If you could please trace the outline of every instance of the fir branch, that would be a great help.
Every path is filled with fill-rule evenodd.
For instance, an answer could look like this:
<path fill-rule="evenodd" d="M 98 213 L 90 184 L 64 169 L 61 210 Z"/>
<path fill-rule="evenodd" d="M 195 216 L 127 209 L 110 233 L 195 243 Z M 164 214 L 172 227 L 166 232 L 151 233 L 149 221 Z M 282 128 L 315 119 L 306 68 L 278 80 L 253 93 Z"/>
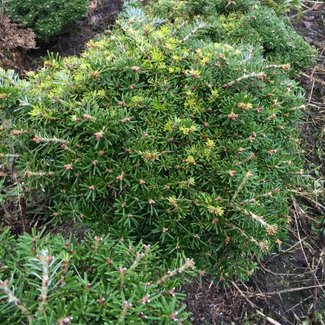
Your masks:
<path fill-rule="evenodd" d="M 266 193 L 265 193 L 258 195 L 251 199 L 247 199 L 242 201 L 242 203 L 248 203 L 246 202 L 255 203 L 258 199 L 263 198 L 273 198 L 271 197 L 275 194 L 279 194 L 280 193 L 280 189 L 279 188 L 275 188 L 274 190 L 269 191 Z"/>
<path fill-rule="evenodd" d="M 63 144 L 65 143 L 61 144 L 61 147 L 62 149 L 72 153 L 72 154 L 77 155 L 77 152 L 76 152 L 69 147 L 65 144 Z"/>
<path fill-rule="evenodd" d="M 253 176 L 253 174 L 251 172 L 247 172 L 244 178 L 238 187 L 231 200 L 230 203 L 231 205 L 234 202 L 240 192 L 246 184 L 249 178 Z"/>
<path fill-rule="evenodd" d="M 231 229 L 233 229 L 237 231 L 243 236 L 247 239 L 252 243 L 256 245 L 261 251 L 265 252 L 268 250 L 269 246 L 267 242 L 265 241 L 259 241 L 257 240 L 253 237 L 249 235 L 242 229 L 237 226 L 236 227 L 233 223 L 229 223 L 229 227 L 230 225 Z"/>
<path fill-rule="evenodd" d="M 288 64 L 279 64 L 281 65 L 275 64 L 270 64 L 272 65 L 268 65 L 263 68 L 266 69 L 281 69 L 285 71 L 289 70 L 290 69 L 290 65 Z"/>
<path fill-rule="evenodd" d="M 235 208 L 239 211 L 243 213 L 245 215 L 250 217 L 264 227 L 269 235 L 275 235 L 273 234 L 277 233 L 278 229 L 277 225 L 271 225 L 266 222 L 263 218 L 264 217 L 259 216 L 252 212 L 241 208 L 237 206 Z"/>
<path fill-rule="evenodd" d="M 120 266 L 118 270 L 120 278 L 119 277 L 120 283 L 120 290 L 122 291 L 124 287 L 125 279 L 125 273 L 127 270 L 128 269 L 122 266 Z"/>
<path fill-rule="evenodd" d="M 145 258 L 150 248 L 150 245 L 149 247 L 145 249 L 145 253 L 136 252 L 136 257 L 133 263 L 129 269 L 127 270 L 130 271 L 131 271 L 135 269 L 139 264 L 143 258 Z"/>
<path fill-rule="evenodd" d="M 52 176 L 56 173 L 52 172 L 38 172 L 26 171 L 24 174 L 24 176 L 28 178 L 35 177 L 37 177 Z"/>
<path fill-rule="evenodd" d="M 297 106 L 295 107 L 289 108 L 290 111 L 303 110 L 307 109 L 306 108 L 306 105 L 299 105 L 301 106 Z"/>
<path fill-rule="evenodd" d="M 0 156 L 0 158 L 18 158 L 22 155 L 18 154 L 7 154 L 1 153 Z"/>
<path fill-rule="evenodd" d="M 7 299 L 8 303 L 13 303 L 16 307 L 16 308 L 20 310 L 24 316 L 28 319 L 29 323 L 33 321 L 33 318 L 29 313 L 27 309 L 21 302 L 14 294 L 13 291 L 10 290 L 8 284 L 8 280 L 2 281 L 0 279 L 0 290 L 1 288 L 4 292 Z"/>
<path fill-rule="evenodd" d="M 195 264 L 193 260 L 187 258 L 184 264 L 178 268 L 172 271 L 168 271 L 164 276 L 157 281 L 156 280 L 156 285 L 159 285 L 165 282 L 172 277 L 176 276 L 176 275 L 181 273 L 188 269 L 194 269 L 194 266 Z"/>
<path fill-rule="evenodd" d="M 48 138 L 39 136 L 34 136 L 32 140 L 32 141 L 36 143 L 40 143 L 61 144 L 66 144 L 67 142 L 66 140 L 57 138 L 57 137 Z"/>
<path fill-rule="evenodd" d="M 42 280 L 41 293 L 38 300 L 39 300 L 39 304 L 38 311 L 43 313 L 44 309 L 44 304 L 46 303 L 49 286 L 49 280 L 50 282 L 49 274 L 49 270 L 50 266 L 53 261 L 53 257 L 49 255 L 47 250 L 43 250 L 38 258 L 42 267 Z"/>
<path fill-rule="evenodd" d="M 119 319 L 119 321 L 124 321 L 125 318 L 128 311 L 129 310 L 132 308 L 132 303 L 128 302 L 129 301 L 124 301 L 122 305 L 122 309 Z"/>
<path fill-rule="evenodd" d="M 224 88 L 228 88 L 232 86 L 237 83 L 242 82 L 240 81 L 248 79 L 253 78 L 257 78 L 261 80 L 264 80 L 266 78 L 266 74 L 263 72 L 258 72 L 260 73 L 254 72 L 253 72 L 249 74 L 244 74 L 244 75 L 234 80 L 227 83 L 222 86 Z"/>
<path fill-rule="evenodd" d="M 207 24 L 203 22 L 198 22 L 197 20 L 197 26 L 193 29 L 183 38 L 183 42 L 185 42 L 191 37 L 196 34 L 199 30 L 206 28 Z"/>

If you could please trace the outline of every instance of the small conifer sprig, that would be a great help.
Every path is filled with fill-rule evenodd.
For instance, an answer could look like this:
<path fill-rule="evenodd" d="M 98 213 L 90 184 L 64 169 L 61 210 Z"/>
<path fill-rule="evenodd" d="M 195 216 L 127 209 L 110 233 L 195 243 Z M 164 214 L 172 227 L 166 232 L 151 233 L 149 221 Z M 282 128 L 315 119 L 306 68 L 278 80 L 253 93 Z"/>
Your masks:
<path fill-rule="evenodd" d="M 10 280 L 0 280 L 1 311 L 0 316 L 1 323 L 25 323 L 32 324 L 39 323 L 64 324 L 77 323 L 90 324 L 95 322 L 104 323 L 110 323 L 119 322 L 125 324 L 133 323 L 140 324 L 162 321 L 166 324 L 172 324 L 176 314 L 179 324 L 187 324 L 188 313 L 184 311 L 184 306 L 180 303 L 182 295 L 175 292 L 175 286 L 179 286 L 185 278 L 195 274 L 193 261 L 181 257 L 172 263 L 175 267 L 174 272 L 167 271 L 156 255 L 156 248 L 140 243 L 136 245 L 113 241 L 106 237 L 90 236 L 83 241 L 78 243 L 72 240 L 67 240 L 60 236 L 47 236 L 33 231 L 32 235 L 23 234 L 13 246 L 4 247 L 0 254 L 2 260 L 6 256 L 6 266 L 1 276 Z M 12 238 L 6 230 L 0 237 L 4 240 L 12 241 Z M 16 256 L 10 255 L 12 251 L 16 251 Z"/>
<path fill-rule="evenodd" d="M 6 299 L 4 300 L 9 304 L 13 304 L 23 315 L 29 322 L 32 322 L 33 321 L 33 317 L 30 315 L 28 310 L 14 294 L 12 290 L 10 290 L 8 280 L 1 281 L 0 279 L 0 289 L 3 293 L 2 299 Z"/>

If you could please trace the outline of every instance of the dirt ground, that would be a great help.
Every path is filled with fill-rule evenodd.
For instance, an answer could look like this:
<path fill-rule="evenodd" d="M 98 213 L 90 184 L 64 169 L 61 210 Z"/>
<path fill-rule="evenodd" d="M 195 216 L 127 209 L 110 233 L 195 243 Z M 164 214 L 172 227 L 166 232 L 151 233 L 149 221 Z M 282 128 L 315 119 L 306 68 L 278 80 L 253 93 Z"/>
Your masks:
<path fill-rule="evenodd" d="M 0 66 L 5 69 L 12 68 L 16 69 L 19 73 L 23 70 L 26 64 L 26 51 L 29 49 L 35 48 L 36 45 L 35 36 L 32 30 L 23 28 L 17 24 L 11 22 L 9 18 L 8 18 L 0 8 Z"/>

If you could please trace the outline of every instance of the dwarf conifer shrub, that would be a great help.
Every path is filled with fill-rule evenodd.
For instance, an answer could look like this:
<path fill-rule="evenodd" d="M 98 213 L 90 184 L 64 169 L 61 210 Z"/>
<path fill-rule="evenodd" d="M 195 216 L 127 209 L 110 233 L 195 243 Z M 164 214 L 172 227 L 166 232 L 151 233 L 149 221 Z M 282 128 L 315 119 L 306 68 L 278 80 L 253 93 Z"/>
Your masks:
<path fill-rule="evenodd" d="M 233 276 L 247 277 L 256 266 L 252 260 L 280 244 L 285 235 L 288 221 L 288 189 L 296 184 L 303 174 L 298 145 L 297 125 L 304 100 L 302 91 L 294 81 L 289 78 L 290 66 L 282 62 L 270 61 L 255 40 L 252 44 L 227 44 L 223 37 L 219 43 L 209 35 L 209 23 L 203 20 L 194 22 L 190 19 L 162 20 L 134 5 L 127 6 L 112 35 L 89 43 L 88 48 L 80 58 L 73 57 L 46 61 L 43 70 L 30 74 L 28 80 L 20 81 L 10 73 L 1 73 L 0 92 L 4 102 L 2 111 L 10 121 L 6 129 L 2 156 L 20 155 L 16 162 L 24 188 L 26 199 L 32 200 L 36 191 L 47 198 L 48 216 L 54 222 L 81 222 L 117 237 L 139 237 L 151 243 L 160 242 L 164 257 L 183 251 L 194 258 L 202 269 L 208 269 L 223 279 Z"/>
<path fill-rule="evenodd" d="M 27 27 L 30 27 L 34 32 L 39 40 L 48 41 L 51 37 L 55 36 L 65 27 L 77 22 L 79 20 L 86 14 L 88 7 L 88 0 L 41 0 L 43 1 L 35 0 L 8 0 L 4 2 L 4 6 L 12 20 L 16 21 Z"/>
<path fill-rule="evenodd" d="M 156 248 L 140 243 L 135 245 L 130 242 L 114 242 L 107 237 L 89 236 L 81 242 L 76 243 L 74 240 L 55 235 L 49 236 L 34 232 L 30 235 L 26 234 L 19 237 L 18 241 L 6 231 L 0 235 L 2 244 L 0 250 L 1 263 L 0 268 L 0 324 L 145 324 L 186 324 L 188 313 L 184 311 L 185 306 L 179 303 L 183 296 L 174 290 L 184 279 L 184 275 L 188 276 L 193 273 L 194 263 L 188 259 L 179 259 L 174 261 L 169 272 L 157 258 Z"/>
<path fill-rule="evenodd" d="M 242 0 L 236 1 L 219 0 L 201 1 L 191 1 L 161 0 L 153 2 L 148 9 L 153 15 L 165 14 L 170 20 L 182 22 L 183 20 L 200 22 L 204 16 L 204 28 L 199 28 L 199 24 L 192 26 L 199 29 L 194 37 L 201 39 L 206 37 L 211 41 L 218 42 L 223 41 L 233 44 L 249 44 L 261 48 L 264 56 L 275 62 L 289 63 L 296 68 L 305 68 L 312 64 L 316 54 L 316 51 L 296 33 L 288 21 L 281 16 L 285 11 L 286 6 L 290 6 L 291 2 L 279 1 Z M 297 2 L 294 6 L 298 6 Z"/>

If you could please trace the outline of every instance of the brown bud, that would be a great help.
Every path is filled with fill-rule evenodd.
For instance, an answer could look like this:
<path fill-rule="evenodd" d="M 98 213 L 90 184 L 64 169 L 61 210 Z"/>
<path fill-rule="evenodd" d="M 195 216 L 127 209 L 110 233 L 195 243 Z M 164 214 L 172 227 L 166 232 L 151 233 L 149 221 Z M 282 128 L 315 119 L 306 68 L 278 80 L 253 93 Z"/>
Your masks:
<path fill-rule="evenodd" d="M 238 117 L 238 115 L 234 113 L 230 113 L 229 115 L 228 113 L 228 119 L 232 120 L 236 120 Z"/>
<path fill-rule="evenodd" d="M 71 163 L 69 164 L 64 165 L 64 169 L 68 171 L 73 169 L 73 165 Z"/>
<path fill-rule="evenodd" d="M 84 119 L 88 120 L 92 119 L 92 116 L 88 114 L 84 114 L 83 117 Z"/>
<path fill-rule="evenodd" d="M 141 68 L 137 66 L 134 66 L 130 69 L 132 69 L 132 71 L 137 73 L 138 72 L 142 69 Z"/>
<path fill-rule="evenodd" d="M 122 181 L 123 181 L 124 175 L 123 171 L 121 174 L 116 177 L 117 180 Z"/>
<path fill-rule="evenodd" d="M 34 136 L 32 139 L 32 141 L 36 143 L 40 143 L 41 142 L 41 138 L 37 136 Z"/>
<path fill-rule="evenodd" d="M 101 131 L 94 133 L 95 136 L 97 141 L 101 140 L 103 137 L 103 131 Z"/>
<path fill-rule="evenodd" d="M 10 133 L 10 134 L 15 136 L 19 136 L 25 133 L 25 131 L 21 130 L 12 130 Z"/>
<path fill-rule="evenodd" d="M 105 302 L 105 298 L 102 297 L 102 298 L 97 299 L 97 303 L 101 305 L 103 305 Z"/>

